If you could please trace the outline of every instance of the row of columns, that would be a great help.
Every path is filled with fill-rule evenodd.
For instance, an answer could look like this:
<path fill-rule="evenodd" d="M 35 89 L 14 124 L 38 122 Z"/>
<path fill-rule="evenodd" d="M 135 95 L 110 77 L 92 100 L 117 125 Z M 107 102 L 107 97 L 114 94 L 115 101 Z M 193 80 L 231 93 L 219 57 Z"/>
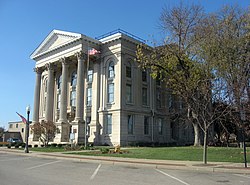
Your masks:
<path fill-rule="evenodd" d="M 76 109 L 75 118 L 74 122 L 83 122 L 83 109 L 84 102 L 83 104 L 84 96 L 84 62 L 86 57 L 85 56 L 82 52 L 79 52 L 74 55 L 77 57 L 78 68 L 77 66 L 77 75 L 76 98 Z M 69 63 L 66 58 L 62 58 L 58 61 L 60 61 L 62 65 L 62 84 L 60 104 L 60 109 L 59 122 L 63 123 L 67 123 L 67 78 L 69 70 L 68 71 L 69 65 Z M 53 119 L 54 89 L 54 65 L 51 63 L 49 63 L 45 65 L 46 70 L 48 70 L 47 95 L 46 101 L 45 116 L 45 120 L 49 120 L 52 121 Z M 41 68 L 35 68 L 36 75 L 36 79 L 34 99 L 33 123 L 38 123 L 39 121 L 40 94 L 41 86 L 41 76 L 42 72 Z"/>

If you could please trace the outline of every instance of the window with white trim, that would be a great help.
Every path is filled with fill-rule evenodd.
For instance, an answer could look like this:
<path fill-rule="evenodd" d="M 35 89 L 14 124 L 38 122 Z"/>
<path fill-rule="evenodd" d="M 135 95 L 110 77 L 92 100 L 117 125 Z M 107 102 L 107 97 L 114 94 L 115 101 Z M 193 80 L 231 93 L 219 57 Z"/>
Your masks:
<path fill-rule="evenodd" d="M 60 75 L 57 80 L 57 109 L 60 109 L 60 105 L 61 93 L 61 89 L 62 79 L 62 75 Z"/>
<path fill-rule="evenodd" d="M 114 83 L 109 83 L 108 86 L 108 103 L 110 103 L 114 102 Z"/>
<path fill-rule="evenodd" d="M 128 62 L 126 66 L 126 76 L 127 78 L 131 78 L 132 76 L 131 64 Z"/>
<path fill-rule="evenodd" d="M 143 87 L 142 90 L 142 105 L 146 106 L 147 104 L 148 106 L 148 97 L 147 93 L 148 95 L 148 91 L 147 87 Z"/>
<path fill-rule="evenodd" d="M 87 78 L 87 82 L 89 82 L 89 83 L 93 82 L 93 70 L 88 70 Z"/>
<path fill-rule="evenodd" d="M 133 135 L 134 133 L 134 124 L 133 115 L 128 115 L 127 120 L 128 130 L 128 134 Z"/>
<path fill-rule="evenodd" d="M 158 120 L 158 134 L 161 135 L 163 134 L 163 125 L 162 120 L 160 117 Z"/>
<path fill-rule="evenodd" d="M 148 116 L 144 116 L 144 135 L 149 135 L 149 117 Z"/>
<path fill-rule="evenodd" d="M 92 87 L 88 87 L 87 90 L 87 106 L 92 106 Z"/>
<path fill-rule="evenodd" d="M 108 69 L 108 78 L 114 78 L 115 74 L 114 63 L 112 60 L 109 64 Z"/>
<path fill-rule="evenodd" d="M 107 114 L 106 117 L 106 121 L 105 119 L 106 125 L 105 134 L 112 134 L 112 114 Z"/>
<path fill-rule="evenodd" d="M 126 103 L 132 103 L 132 85 L 130 84 L 126 84 Z"/>
<path fill-rule="evenodd" d="M 71 76 L 71 90 L 70 101 L 70 105 L 72 106 L 76 106 L 76 91 L 77 77 L 77 73 L 75 72 L 73 72 Z"/>

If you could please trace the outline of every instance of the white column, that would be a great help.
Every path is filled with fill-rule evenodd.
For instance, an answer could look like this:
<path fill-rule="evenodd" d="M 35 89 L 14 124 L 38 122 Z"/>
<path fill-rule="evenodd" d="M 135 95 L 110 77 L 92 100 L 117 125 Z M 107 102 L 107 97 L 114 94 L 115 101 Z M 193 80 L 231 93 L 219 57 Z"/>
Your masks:
<path fill-rule="evenodd" d="M 36 72 L 36 82 L 35 86 L 34 101 L 33 119 L 33 123 L 38 123 L 39 121 L 39 111 L 40 101 L 40 97 L 41 81 L 41 75 L 42 71 L 41 68 L 34 68 L 34 72 Z"/>
<path fill-rule="evenodd" d="M 60 109 L 59 122 L 67 123 L 68 122 L 67 119 L 67 84 L 68 72 L 68 68 L 69 66 L 65 58 L 61 58 L 60 61 L 62 64 L 62 85 L 61 90 L 60 105 Z"/>
<path fill-rule="evenodd" d="M 48 79 L 47 94 L 46 105 L 45 116 L 45 120 L 48 121 L 53 121 L 53 112 L 54 96 L 54 65 L 50 63 L 49 63 L 45 65 L 47 66 L 46 67 L 48 71 Z"/>
<path fill-rule="evenodd" d="M 83 114 L 84 96 L 84 54 L 81 52 L 77 52 L 76 55 L 78 61 L 77 70 L 77 78 L 76 95 L 76 109 L 75 122 L 82 122 L 83 120 Z"/>
<path fill-rule="evenodd" d="M 93 73 L 92 92 L 92 102 L 91 115 L 90 130 L 89 142 L 94 142 L 98 143 L 99 141 L 99 137 L 100 133 L 99 128 L 99 121 L 98 110 L 100 106 L 100 93 L 101 95 L 100 88 L 100 65 L 99 61 L 95 61 L 93 64 Z"/>

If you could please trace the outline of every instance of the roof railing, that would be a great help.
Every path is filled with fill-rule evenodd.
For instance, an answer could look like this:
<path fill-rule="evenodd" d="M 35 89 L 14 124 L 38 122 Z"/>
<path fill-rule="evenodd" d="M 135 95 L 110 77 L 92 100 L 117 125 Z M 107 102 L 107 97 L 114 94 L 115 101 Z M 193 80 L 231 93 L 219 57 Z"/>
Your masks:
<path fill-rule="evenodd" d="M 95 37 L 95 39 L 100 40 L 106 37 L 113 35 L 117 33 L 121 33 L 133 38 L 141 42 L 146 43 L 146 40 L 143 39 L 128 32 L 121 29 L 117 29 L 117 30 L 112 31 L 97 37 Z"/>

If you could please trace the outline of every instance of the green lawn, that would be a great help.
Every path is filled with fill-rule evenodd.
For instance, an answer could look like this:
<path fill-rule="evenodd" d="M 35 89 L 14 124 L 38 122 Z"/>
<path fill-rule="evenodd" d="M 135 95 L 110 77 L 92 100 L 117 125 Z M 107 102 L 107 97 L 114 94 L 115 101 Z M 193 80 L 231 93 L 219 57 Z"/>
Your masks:
<path fill-rule="evenodd" d="M 164 147 L 156 148 L 146 147 L 144 148 L 135 148 L 127 149 L 125 150 L 129 152 L 128 153 L 118 154 L 103 154 L 96 152 L 81 152 L 75 153 L 73 154 L 85 155 L 108 156 L 120 157 L 135 158 L 150 159 L 171 160 L 202 161 L 203 149 L 202 147 Z M 208 161 L 213 162 L 235 162 L 240 163 L 244 162 L 243 153 L 242 154 L 243 149 L 237 148 L 231 148 L 213 147 L 209 147 L 208 150 Z M 250 152 L 248 147 L 248 149 L 247 158 L 250 159 Z"/>
<path fill-rule="evenodd" d="M 45 152 L 65 152 L 65 150 L 62 146 L 61 148 L 57 147 L 39 147 L 37 148 L 29 148 L 30 151 Z"/>
<path fill-rule="evenodd" d="M 167 160 L 172 160 L 195 161 L 202 161 L 203 151 L 203 147 L 161 147 L 157 148 L 147 147 L 138 147 L 134 148 L 129 148 L 125 149 L 121 148 L 121 150 L 126 152 L 119 154 L 115 154 L 109 153 L 103 154 L 98 150 L 94 150 L 89 152 L 85 151 L 73 152 L 72 154 L 84 155 L 103 156 L 123 157 L 130 158 L 152 159 Z M 244 162 L 243 153 L 243 149 L 239 148 L 215 147 L 208 147 L 208 162 L 233 162 L 242 163 Z M 48 148 L 42 147 L 44 148 L 30 148 L 29 151 L 48 152 L 65 152 L 64 147 L 60 148 L 56 147 L 46 147 Z M 247 148 L 247 159 L 250 160 L 250 148 Z M 106 147 L 100 147 L 103 148 L 108 148 Z"/>

